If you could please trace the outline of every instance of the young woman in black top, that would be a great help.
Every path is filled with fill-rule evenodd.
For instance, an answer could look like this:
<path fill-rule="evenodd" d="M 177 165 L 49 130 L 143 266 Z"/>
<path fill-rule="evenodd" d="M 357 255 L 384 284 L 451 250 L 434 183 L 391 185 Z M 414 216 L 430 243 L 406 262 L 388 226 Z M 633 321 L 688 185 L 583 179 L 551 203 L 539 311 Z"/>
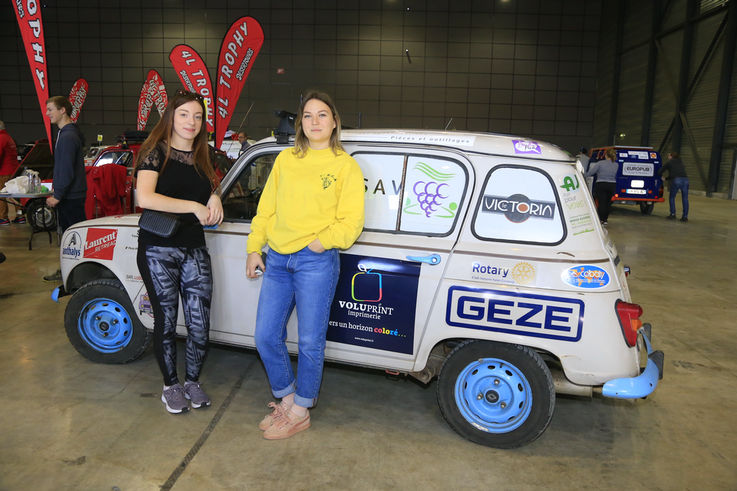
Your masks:
<path fill-rule="evenodd" d="M 179 91 L 170 101 L 161 119 L 142 146 L 138 154 L 136 196 L 139 206 L 146 209 L 178 214 L 180 224 L 175 234 L 167 239 L 139 229 L 137 263 L 148 294 L 154 315 L 154 351 L 164 379 L 164 387 L 161 399 L 170 413 L 182 413 L 189 409 L 210 406 L 210 400 L 198 382 L 208 343 L 212 276 L 210 257 L 205 245 L 203 226 L 219 224 L 224 216 L 219 196 L 214 193 L 216 178 L 209 156 L 206 130 L 203 123 L 206 110 L 202 97 L 195 93 Z M 186 374 L 184 386 L 178 381 L 176 366 L 176 325 L 180 293 L 188 332 L 186 344 Z"/>

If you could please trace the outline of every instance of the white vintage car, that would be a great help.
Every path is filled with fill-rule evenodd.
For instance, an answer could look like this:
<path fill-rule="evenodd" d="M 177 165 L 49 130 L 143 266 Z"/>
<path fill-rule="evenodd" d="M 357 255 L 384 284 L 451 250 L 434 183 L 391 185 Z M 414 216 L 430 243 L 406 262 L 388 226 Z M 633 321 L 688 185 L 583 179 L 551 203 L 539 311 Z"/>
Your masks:
<path fill-rule="evenodd" d="M 663 372 L 663 353 L 650 347 L 650 326 L 639 321 L 643 310 L 631 301 L 623 265 L 615 247 L 599 222 L 578 163 L 554 145 L 509 136 L 455 132 L 383 130 L 348 130 L 342 136 L 345 149 L 359 162 L 365 177 L 366 227 L 354 246 L 341 253 L 341 273 L 328 328 L 326 359 L 410 375 L 428 384 L 437 375 L 437 399 L 444 418 L 464 438 L 501 449 L 527 444 L 541 435 L 552 418 L 556 393 L 641 399 L 654 391 Z M 63 284 L 54 295 L 72 294 L 65 312 L 65 329 L 72 344 L 84 356 L 97 362 L 118 363 L 133 361 L 146 349 L 153 323 L 148 296 L 136 267 L 138 215 L 94 219 L 69 228 L 62 238 L 61 261 Z M 222 192 L 225 220 L 217 229 L 204 232 L 215 272 L 211 341 L 252 348 L 260 280 L 250 280 L 245 276 L 246 242 L 262 188 L 277 154 L 291 144 L 268 138 L 247 149 L 223 180 Z M 296 319 L 293 314 L 288 329 L 289 348 L 296 352 Z M 186 334 L 181 310 L 179 334 Z"/>

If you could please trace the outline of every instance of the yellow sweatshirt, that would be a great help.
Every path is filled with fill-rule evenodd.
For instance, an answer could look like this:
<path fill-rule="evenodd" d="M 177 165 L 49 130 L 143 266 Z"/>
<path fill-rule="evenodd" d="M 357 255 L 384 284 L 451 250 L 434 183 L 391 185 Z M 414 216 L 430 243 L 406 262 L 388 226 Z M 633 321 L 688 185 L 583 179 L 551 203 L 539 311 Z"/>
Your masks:
<path fill-rule="evenodd" d="M 346 249 L 351 246 L 361 233 L 364 222 L 364 182 L 362 172 L 356 161 L 342 150 L 337 157 L 331 149 L 317 150 L 309 149 L 302 159 L 293 154 L 293 147 L 284 150 L 278 155 L 259 201 L 257 215 L 253 218 L 247 244 L 247 253 L 260 252 L 265 244 L 280 254 L 290 254 L 301 250 L 317 237 L 326 249 L 335 248 Z"/>

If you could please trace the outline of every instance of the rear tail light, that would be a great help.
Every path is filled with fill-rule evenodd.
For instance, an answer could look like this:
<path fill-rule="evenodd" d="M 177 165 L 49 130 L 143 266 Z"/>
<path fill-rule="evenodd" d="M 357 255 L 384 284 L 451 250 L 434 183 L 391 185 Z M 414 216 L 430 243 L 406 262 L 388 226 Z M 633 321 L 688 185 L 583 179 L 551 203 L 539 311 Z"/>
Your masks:
<path fill-rule="evenodd" d="M 623 268 L 625 276 L 627 277 L 629 276 L 631 272 L 631 268 L 629 266 L 625 265 Z"/>
<path fill-rule="evenodd" d="M 634 347 L 637 340 L 637 333 L 642 325 L 642 321 L 639 318 L 643 312 L 642 308 L 637 304 L 629 303 L 619 300 L 616 301 L 615 308 L 626 344 L 630 347 Z"/>

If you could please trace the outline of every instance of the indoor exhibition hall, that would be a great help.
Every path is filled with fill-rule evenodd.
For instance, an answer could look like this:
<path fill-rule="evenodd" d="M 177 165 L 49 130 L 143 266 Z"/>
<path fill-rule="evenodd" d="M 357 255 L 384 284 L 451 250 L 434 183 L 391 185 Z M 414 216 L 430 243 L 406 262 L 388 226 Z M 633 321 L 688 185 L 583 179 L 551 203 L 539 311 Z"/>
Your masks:
<path fill-rule="evenodd" d="M 0 417 L 0 490 L 341 489 L 355 490 L 552 489 L 733 490 L 737 488 L 735 319 L 737 315 L 737 2 L 733 0 L 215 0 L 161 1 L 17 0 L 0 7 L 0 367 L 6 402 Z"/>

